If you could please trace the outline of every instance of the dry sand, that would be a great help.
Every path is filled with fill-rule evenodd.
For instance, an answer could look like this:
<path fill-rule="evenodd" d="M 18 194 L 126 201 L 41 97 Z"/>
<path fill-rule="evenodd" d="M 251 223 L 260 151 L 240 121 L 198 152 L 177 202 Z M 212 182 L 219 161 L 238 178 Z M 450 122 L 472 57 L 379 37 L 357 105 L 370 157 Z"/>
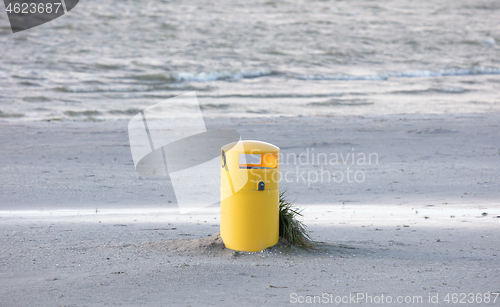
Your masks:
<path fill-rule="evenodd" d="M 173 192 L 167 179 L 149 178 L 135 174 L 127 145 L 126 122 L 2 123 L 0 131 L 2 142 L 0 225 L 0 306 L 236 306 L 282 306 L 317 296 L 331 299 L 367 295 L 392 299 L 422 296 L 422 303 L 413 302 L 405 306 L 429 306 L 428 297 L 437 297 L 442 306 L 447 294 L 500 292 L 499 240 L 500 220 L 500 139 L 498 135 L 499 114 L 478 114 L 321 118 L 226 119 L 208 120 L 208 126 L 235 128 L 247 139 L 261 139 L 280 146 L 283 152 L 299 154 L 310 148 L 329 153 L 376 152 L 379 157 L 378 165 L 354 165 L 353 170 L 364 170 L 367 179 L 362 183 L 304 182 L 283 182 L 282 186 L 304 211 L 304 221 L 319 246 L 314 252 L 280 245 L 258 253 L 235 252 L 224 248 L 219 236 L 219 214 L 216 206 L 191 214 L 177 214 Z M 310 171 L 322 166 L 311 162 L 307 165 L 283 165 L 283 171 Z M 324 165 L 324 169 L 344 171 L 347 165 Z M 485 306 L 476 299 L 466 306 Z"/>

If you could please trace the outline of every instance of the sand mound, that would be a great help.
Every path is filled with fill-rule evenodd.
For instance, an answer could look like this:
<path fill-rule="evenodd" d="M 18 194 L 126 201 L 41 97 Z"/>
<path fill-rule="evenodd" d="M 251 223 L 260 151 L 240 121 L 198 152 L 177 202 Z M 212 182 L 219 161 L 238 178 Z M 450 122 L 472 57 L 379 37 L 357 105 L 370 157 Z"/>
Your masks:
<path fill-rule="evenodd" d="M 206 238 L 194 239 L 178 239 L 159 242 L 151 242 L 143 244 L 143 248 L 155 249 L 164 251 L 169 254 L 184 255 L 194 256 L 195 255 L 202 255 L 215 257 L 216 256 L 231 256 L 234 251 L 226 248 L 220 235 L 220 232 Z"/>
<path fill-rule="evenodd" d="M 240 255 L 249 255 L 257 253 L 252 253 L 239 251 L 239 252 L 226 248 L 220 235 L 220 231 L 214 235 L 198 239 L 177 239 L 165 241 L 153 242 L 144 243 L 134 247 L 142 251 L 151 250 L 158 250 L 171 255 L 197 256 L 201 255 L 211 257 L 236 257 Z M 265 250 L 264 253 L 267 255 L 290 255 L 313 256 L 319 253 L 323 253 L 331 251 L 332 246 L 316 241 L 314 250 L 307 250 L 291 245 L 284 239 L 280 237 L 278 244 Z M 349 247 L 339 247 L 340 251 Z"/>
<path fill-rule="evenodd" d="M 177 253 L 198 255 L 202 254 L 212 256 L 227 254 L 230 255 L 233 251 L 226 248 L 220 235 L 220 232 L 206 238 L 194 239 L 181 239 L 164 242 L 167 251 Z"/>

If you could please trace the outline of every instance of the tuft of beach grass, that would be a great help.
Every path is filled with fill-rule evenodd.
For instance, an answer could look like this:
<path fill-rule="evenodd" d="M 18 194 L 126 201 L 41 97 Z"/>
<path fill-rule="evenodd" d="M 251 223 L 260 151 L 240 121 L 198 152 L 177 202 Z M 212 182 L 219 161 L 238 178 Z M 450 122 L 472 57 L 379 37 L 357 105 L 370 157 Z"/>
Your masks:
<path fill-rule="evenodd" d="M 282 191 L 279 196 L 279 236 L 285 241 L 290 244 L 305 249 L 316 249 L 314 245 L 314 241 L 310 237 L 307 232 L 306 226 L 297 218 L 302 215 L 302 210 L 293 207 L 293 203 L 286 198 L 286 191 Z"/>

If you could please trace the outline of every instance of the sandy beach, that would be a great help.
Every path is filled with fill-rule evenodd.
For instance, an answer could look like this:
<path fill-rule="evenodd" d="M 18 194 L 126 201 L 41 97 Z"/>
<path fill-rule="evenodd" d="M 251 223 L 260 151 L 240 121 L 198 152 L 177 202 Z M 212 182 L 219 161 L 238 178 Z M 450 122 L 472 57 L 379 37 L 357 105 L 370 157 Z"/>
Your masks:
<path fill-rule="evenodd" d="M 0 307 L 49 306 L 229 306 L 350 305 L 379 306 L 500 306 L 500 25 L 500 0 L 384 1 L 360 0 L 168 1 L 45 1 L 27 12 L 27 3 L 4 0 L 6 10 L 0 13 L 0 285 Z M 225 248 L 219 229 L 231 247 L 231 238 L 265 234 L 275 242 L 277 213 L 265 206 L 278 197 L 277 181 L 246 184 L 244 171 L 257 169 L 254 178 L 279 171 L 280 175 L 279 188 L 299 210 L 317 249 L 305 251 L 282 242 L 261 252 L 239 252 Z M 219 148 L 238 139 L 265 141 L 280 148 L 263 144 L 272 162 L 255 162 L 248 151 L 228 152 L 230 162 L 246 154 L 249 159 L 220 168 Z M 245 194 L 226 206 L 215 202 L 239 189 L 264 191 L 258 207 L 232 208 L 248 199 Z M 225 218 L 232 215 L 231 225 L 245 224 L 249 220 L 262 222 L 259 229 L 233 230 Z"/>
<path fill-rule="evenodd" d="M 0 207 L 0 295 L 3 306 L 235 306 L 282 306 L 309 301 L 332 304 L 370 304 L 369 298 L 389 305 L 388 299 L 409 306 L 428 306 L 438 298 L 440 304 L 452 304 L 452 296 L 475 294 L 468 306 L 494 305 L 495 293 L 500 291 L 499 247 L 500 213 L 500 141 L 498 137 L 499 113 L 471 114 L 253 118 L 207 118 L 206 123 L 209 130 L 223 127 L 237 130 L 243 138 L 264 140 L 280 147 L 285 157 L 316 157 L 318 153 L 342 157 L 338 162 L 319 160 L 302 163 L 289 160 L 281 166 L 282 174 L 289 177 L 280 184 L 298 207 L 303 209 L 304 220 L 313 239 L 319 242 L 317 251 L 306 251 L 281 245 L 256 253 L 236 252 L 226 249 L 215 235 L 220 230 L 218 205 L 188 214 L 179 214 L 174 194 L 168 178 L 145 177 L 136 173 L 132 163 L 125 121 L 87 122 L 1 122 L 1 173 L 2 199 Z M 348 160 L 349 154 L 374 154 L 371 163 Z M 346 177 L 349 171 L 358 177 Z"/>

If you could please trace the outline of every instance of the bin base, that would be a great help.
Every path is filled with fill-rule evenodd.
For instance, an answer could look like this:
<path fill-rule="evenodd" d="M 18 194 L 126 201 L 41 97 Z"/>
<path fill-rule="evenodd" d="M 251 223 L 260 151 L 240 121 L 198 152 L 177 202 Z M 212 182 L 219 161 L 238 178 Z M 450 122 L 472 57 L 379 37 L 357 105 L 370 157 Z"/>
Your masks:
<path fill-rule="evenodd" d="M 253 190 L 241 190 L 233 195 L 230 190 L 221 190 L 221 213 L 220 230 L 221 236 L 226 247 L 234 250 L 251 252 L 260 251 L 272 246 L 278 242 L 279 232 L 279 189 L 261 191 Z"/>

